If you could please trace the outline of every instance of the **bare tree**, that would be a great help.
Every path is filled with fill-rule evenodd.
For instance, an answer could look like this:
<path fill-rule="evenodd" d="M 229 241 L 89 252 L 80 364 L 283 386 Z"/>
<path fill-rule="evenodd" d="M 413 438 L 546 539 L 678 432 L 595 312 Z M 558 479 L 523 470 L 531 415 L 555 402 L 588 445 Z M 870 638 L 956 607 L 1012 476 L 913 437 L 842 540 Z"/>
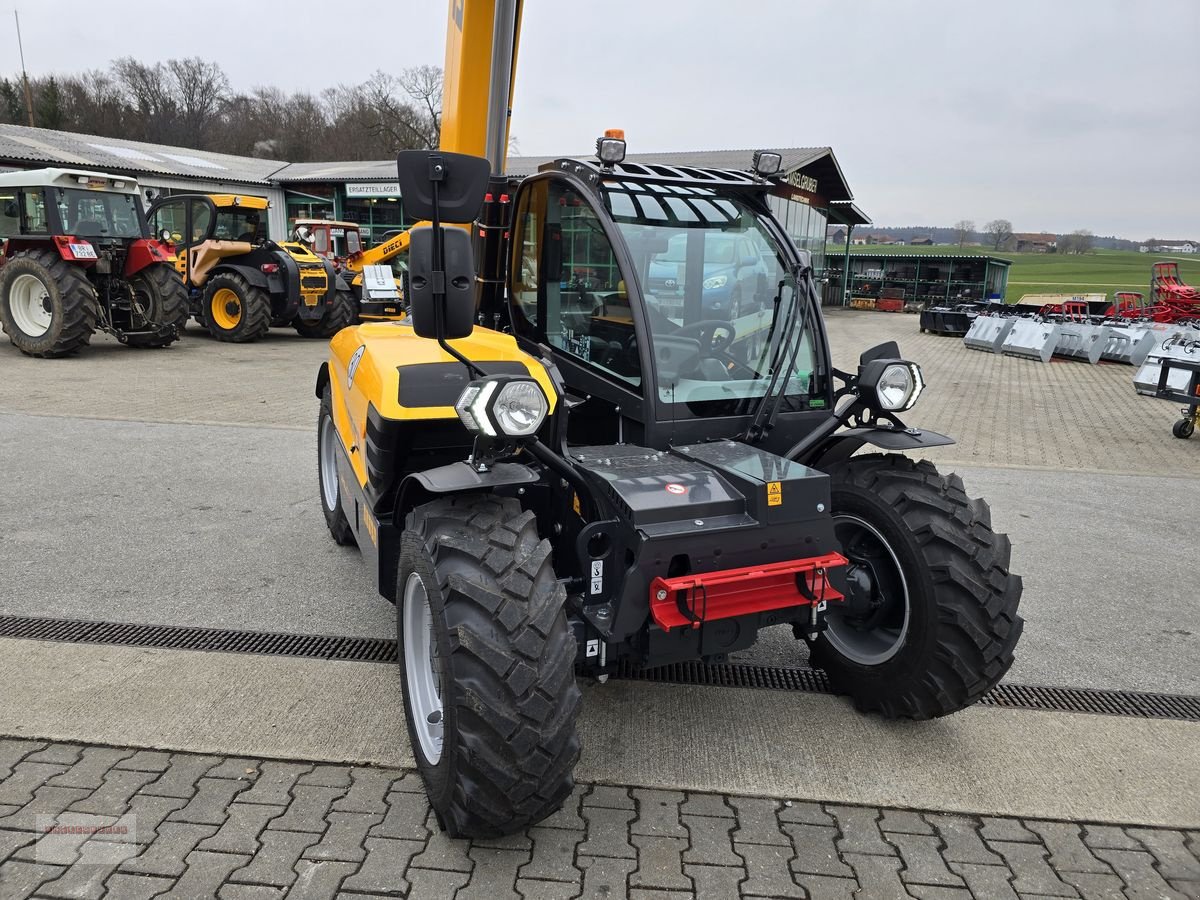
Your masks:
<path fill-rule="evenodd" d="M 974 222 L 970 220 L 962 219 L 954 224 L 955 239 L 959 248 L 962 248 L 974 230 L 975 226 Z"/>
<path fill-rule="evenodd" d="M 171 89 L 178 101 L 178 115 L 179 139 L 187 146 L 206 150 L 210 137 L 210 130 L 229 92 L 228 78 L 219 65 L 194 57 L 168 61 L 167 68 L 171 82 Z"/>
<path fill-rule="evenodd" d="M 1068 235 L 1063 235 L 1057 242 L 1056 248 L 1058 253 L 1082 255 L 1089 252 L 1093 249 L 1094 239 L 1093 233 L 1086 229 L 1078 229 Z"/>
<path fill-rule="evenodd" d="M 425 112 L 434 135 L 440 135 L 443 91 L 443 72 L 438 66 L 421 65 L 403 70 L 400 75 L 398 81 L 408 95 Z M 431 146 L 437 146 L 436 136 Z"/>
<path fill-rule="evenodd" d="M 172 81 L 163 63 L 148 65 L 129 56 L 116 60 L 112 65 L 113 75 L 121 87 L 134 115 L 132 121 L 138 123 L 129 136 L 151 141 L 172 142 L 175 138 L 176 121 L 178 114 L 178 105 L 174 96 Z"/>
<path fill-rule="evenodd" d="M 1012 237 L 1012 225 L 1008 220 L 1000 219 L 989 221 L 985 227 L 985 233 L 989 235 L 993 249 L 998 250 Z"/>

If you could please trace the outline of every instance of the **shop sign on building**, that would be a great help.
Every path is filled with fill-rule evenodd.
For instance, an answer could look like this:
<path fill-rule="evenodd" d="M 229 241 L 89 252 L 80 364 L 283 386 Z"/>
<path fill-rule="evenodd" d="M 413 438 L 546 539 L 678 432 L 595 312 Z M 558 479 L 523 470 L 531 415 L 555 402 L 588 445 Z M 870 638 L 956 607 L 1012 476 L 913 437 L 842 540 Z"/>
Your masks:
<path fill-rule="evenodd" d="M 345 195 L 349 198 L 396 197 L 400 196 L 400 190 L 398 182 L 373 182 L 371 183 L 346 183 L 345 188 Z"/>

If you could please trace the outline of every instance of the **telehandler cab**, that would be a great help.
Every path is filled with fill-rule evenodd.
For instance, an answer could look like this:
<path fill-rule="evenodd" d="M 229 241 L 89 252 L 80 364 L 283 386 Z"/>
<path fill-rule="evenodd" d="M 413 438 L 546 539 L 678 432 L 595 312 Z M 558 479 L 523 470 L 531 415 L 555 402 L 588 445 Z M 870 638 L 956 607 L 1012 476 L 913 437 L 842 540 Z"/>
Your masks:
<path fill-rule="evenodd" d="M 570 793 L 579 750 L 577 674 L 605 678 L 619 662 L 647 667 L 688 659 L 717 661 L 754 643 L 761 628 L 785 623 L 811 647 L 811 659 L 861 710 L 914 720 L 946 715 L 974 703 L 1008 671 L 1021 630 L 1021 579 L 1010 572 L 1010 541 L 992 530 L 988 506 L 929 463 L 900 455 L 953 441 L 901 422 L 923 390 L 921 370 L 889 342 L 865 352 L 854 374 L 833 369 L 808 255 L 798 249 L 769 211 L 780 155 L 756 153 L 749 172 L 624 163 L 623 137 L 612 133 L 597 142 L 597 159 L 558 159 L 524 180 L 502 178 L 497 161 L 437 150 L 401 153 L 397 171 L 408 211 L 433 223 L 410 233 L 410 320 L 343 329 L 318 375 L 318 470 L 324 515 L 335 541 L 359 546 L 382 595 L 395 603 L 406 716 L 414 755 L 439 823 L 453 835 L 491 836 L 522 829 L 556 810 Z M 706 262 L 734 234 L 770 269 L 739 317 L 712 318 L 705 305 Z M 669 253 L 683 283 L 658 297 L 650 283 Z"/>

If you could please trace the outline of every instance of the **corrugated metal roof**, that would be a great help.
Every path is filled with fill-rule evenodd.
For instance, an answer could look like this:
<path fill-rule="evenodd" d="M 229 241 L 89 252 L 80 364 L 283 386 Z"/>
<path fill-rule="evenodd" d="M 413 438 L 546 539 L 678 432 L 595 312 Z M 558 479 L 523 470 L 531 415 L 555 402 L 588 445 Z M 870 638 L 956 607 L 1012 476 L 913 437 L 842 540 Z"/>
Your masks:
<path fill-rule="evenodd" d="M 273 174 L 286 164 L 280 161 L 237 156 L 126 140 L 118 138 L 78 134 L 3 123 L 0 127 L 0 159 L 20 160 L 56 166 L 86 166 L 104 171 L 135 174 L 148 173 L 267 185 Z"/>
<path fill-rule="evenodd" d="M 384 160 L 291 163 L 285 165 L 274 174 L 272 180 L 280 183 L 334 181 L 397 181 L 396 159 Z"/>

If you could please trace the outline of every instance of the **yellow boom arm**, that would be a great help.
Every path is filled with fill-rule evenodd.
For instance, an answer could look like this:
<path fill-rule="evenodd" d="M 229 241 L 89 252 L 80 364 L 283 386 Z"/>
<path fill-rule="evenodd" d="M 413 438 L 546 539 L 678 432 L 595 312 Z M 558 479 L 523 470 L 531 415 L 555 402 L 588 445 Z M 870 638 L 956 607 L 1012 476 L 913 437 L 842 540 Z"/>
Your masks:
<path fill-rule="evenodd" d="M 488 157 L 494 174 L 502 174 L 506 165 L 511 110 L 523 0 L 450 0 L 444 73 L 442 112 L 439 149 Z M 347 260 L 347 268 L 360 273 L 364 266 L 384 264 L 408 249 L 409 235 L 407 231 Z"/>

